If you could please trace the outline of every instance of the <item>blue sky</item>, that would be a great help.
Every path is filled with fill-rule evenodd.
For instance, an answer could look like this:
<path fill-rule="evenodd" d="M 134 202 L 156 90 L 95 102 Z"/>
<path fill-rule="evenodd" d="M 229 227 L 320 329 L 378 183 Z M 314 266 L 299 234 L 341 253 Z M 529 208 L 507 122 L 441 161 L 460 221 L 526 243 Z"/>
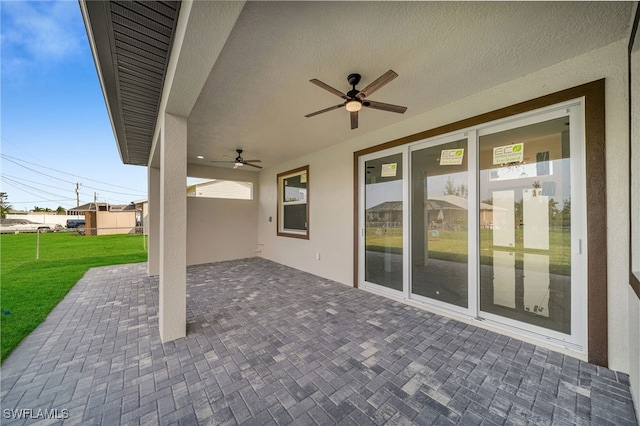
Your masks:
<path fill-rule="evenodd" d="M 75 183 L 80 183 L 80 204 L 93 201 L 95 192 L 99 201 L 108 201 L 114 204 L 126 204 L 132 201 L 146 198 L 146 168 L 122 164 L 115 141 L 77 1 L 2 1 L 0 5 L 1 27 L 1 65 L 0 190 L 8 193 L 8 203 L 18 210 L 30 210 L 35 206 L 55 209 L 60 205 L 68 209 L 76 205 Z"/>

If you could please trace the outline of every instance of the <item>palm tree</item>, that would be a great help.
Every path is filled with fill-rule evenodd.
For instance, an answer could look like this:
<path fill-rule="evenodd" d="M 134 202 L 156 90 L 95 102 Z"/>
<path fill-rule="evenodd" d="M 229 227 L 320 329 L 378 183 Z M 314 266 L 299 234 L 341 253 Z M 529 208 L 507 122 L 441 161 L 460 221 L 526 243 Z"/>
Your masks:
<path fill-rule="evenodd" d="M 5 204 L 5 201 L 8 196 L 6 192 L 0 192 L 0 217 L 1 219 L 5 219 L 7 214 L 12 208 L 12 206 L 8 204 Z"/>
<path fill-rule="evenodd" d="M 1 219 L 5 219 L 8 213 L 12 210 L 12 206 L 10 204 L 6 204 L 2 203 L 0 206 L 0 217 Z"/>

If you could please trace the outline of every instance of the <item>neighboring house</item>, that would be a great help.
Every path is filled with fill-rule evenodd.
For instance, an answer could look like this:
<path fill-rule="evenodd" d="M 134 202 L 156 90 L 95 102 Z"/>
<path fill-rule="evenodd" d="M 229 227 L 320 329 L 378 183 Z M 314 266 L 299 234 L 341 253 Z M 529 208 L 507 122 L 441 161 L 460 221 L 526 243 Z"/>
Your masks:
<path fill-rule="evenodd" d="M 87 203 L 67 210 L 68 215 L 82 215 L 89 211 L 110 211 L 111 205 L 105 202 L 90 202 L 92 203 Z"/>
<path fill-rule="evenodd" d="M 80 2 L 122 162 L 149 167 L 149 274 L 159 276 L 159 334 L 164 343 L 186 335 L 186 265 L 255 255 L 371 292 L 413 301 L 424 308 L 630 374 L 636 406 L 640 407 L 640 286 L 630 268 L 640 245 L 638 218 L 630 214 L 631 181 L 639 180 L 630 167 L 630 146 L 640 149 L 636 135 L 631 140 L 630 101 L 629 58 L 638 18 L 637 2 L 465 2 Z M 468 236 L 440 250 L 442 262 L 424 263 L 421 268 L 437 268 L 454 259 L 469 272 L 462 305 L 451 304 L 412 282 L 431 275 L 414 273 L 409 259 L 430 249 L 419 226 L 464 208 L 459 203 L 444 199 L 432 211 L 414 203 L 428 191 L 439 193 L 448 176 L 469 187 Z M 403 216 L 402 250 L 382 250 L 373 254 L 385 264 L 384 280 L 368 282 L 366 268 L 374 262 L 364 250 L 366 206 L 401 200 L 388 214 Z M 188 198 L 183 188 L 188 177 L 252 182 L 255 194 L 253 201 Z M 366 90 L 366 99 L 408 107 L 404 115 L 376 110 L 377 103 L 351 113 L 340 107 L 351 89 L 346 74 L 362 73 L 361 91 L 383 74 L 393 80 Z M 262 160 L 263 169 L 214 167 L 212 162 L 233 155 L 239 143 L 248 157 Z M 533 276 L 539 291 L 555 299 L 530 308 L 525 300 Z M 485 199 L 501 217 L 481 217 Z M 551 226 L 551 213 L 562 216 L 563 227 Z M 403 289 L 392 289 L 385 278 L 393 276 Z M 304 115 L 333 106 L 328 112 L 307 119 Z M 298 196 L 285 199 L 286 187 L 296 188 Z M 640 74 L 640 60 L 632 61 L 632 75 Z M 286 223 L 290 212 L 297 220 Z M 391 68 L 399 77 L 384 73 Z"/>
<path fill-rule="evenodd" d="M 83 215 L 85 219 L 85 231 L 87 235 L 97 235 L 126 234 L 142 232 L 142 211 L 133 203 L 125 205 L 117 205 L 104 202 L 91 202 L 68 210 L 69 215 Z"/>
<path fill-rule="evenodd" d="M 398 223 L 401 227 L 403 211 L 403 203 L 400 201 L 387 201 L 372 207 L 371 207 L 366 210 L 367 222 L 384 222 L 394 224 Z"/>

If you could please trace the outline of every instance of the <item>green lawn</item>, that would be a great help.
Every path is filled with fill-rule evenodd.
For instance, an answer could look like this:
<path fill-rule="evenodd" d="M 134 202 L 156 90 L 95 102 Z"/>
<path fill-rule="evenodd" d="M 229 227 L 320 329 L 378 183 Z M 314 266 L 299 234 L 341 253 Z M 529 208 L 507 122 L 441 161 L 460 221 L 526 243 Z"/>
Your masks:
<path fill-rule="evenodd" d="M 522 253 L 542 254 L 550 256 L 550 272 L 562 275 L 570 275 L 571 258 L 570 233 L 559 230 L 551 230 L 549 238 L 550 250 L 535 250 L 523 248 L 523 229 L 515 229 L 516 246 L 512 248 L 493 246 L 492 230 L 480 230 L 480 260 L 482 264 L 492 264 L 493 250 L 513 252 L 518 259 L 522 257 Z M 430 232 L 428 237 L 429 253 L 430 258 L 462 262 L 467 262 L 467 232 L 461 231 L 438 231 L 435 235 Z M 402 253 L 402 228 L 390 228 L 381 233 L 374 229 L 367 229 L 366 244 L 366 250 L 396 253 Z"/>
<path fill-rule="evenodd" d="M 0 234 L 0 335 L 1 361 L 5 359 L 20 342 L 44 320 L 52 309 L 59 303 L 78 280 L 92 267 L 128 263 L 144 262 L 147 258 L 142 235 L 81 236 L 74 233 L 49 233 L 40 235 L 39 260 L 36 260 L 36 234 Z"/>

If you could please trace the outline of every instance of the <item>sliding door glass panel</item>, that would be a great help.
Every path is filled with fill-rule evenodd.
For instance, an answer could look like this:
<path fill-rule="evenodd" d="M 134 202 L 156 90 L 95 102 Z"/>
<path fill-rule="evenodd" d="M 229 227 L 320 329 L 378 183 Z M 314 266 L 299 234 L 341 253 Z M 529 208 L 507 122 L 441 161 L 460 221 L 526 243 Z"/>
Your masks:
<path fill-rule="evenodd" d="M 479 137 L 480 253 L 480 307 L 482 311 L 567 334 L 571 334 L 571 202 L 569 116 Z"/>
<path fill-rule="evenodd" d="M 433 147 L 412 151 L 411 156 L 411 225 L 412 270 L 411 293 L 462 307 L 468 307 L 468 193 L 467 140 L 463 139 Z"/>
<path fill-rule="evenodd" d="M 404 209 L 403 196 L 403 176 L 402 153 L 365 161 L 365 281 L 399 291 L 403 291 L 403 213 Z"/>

